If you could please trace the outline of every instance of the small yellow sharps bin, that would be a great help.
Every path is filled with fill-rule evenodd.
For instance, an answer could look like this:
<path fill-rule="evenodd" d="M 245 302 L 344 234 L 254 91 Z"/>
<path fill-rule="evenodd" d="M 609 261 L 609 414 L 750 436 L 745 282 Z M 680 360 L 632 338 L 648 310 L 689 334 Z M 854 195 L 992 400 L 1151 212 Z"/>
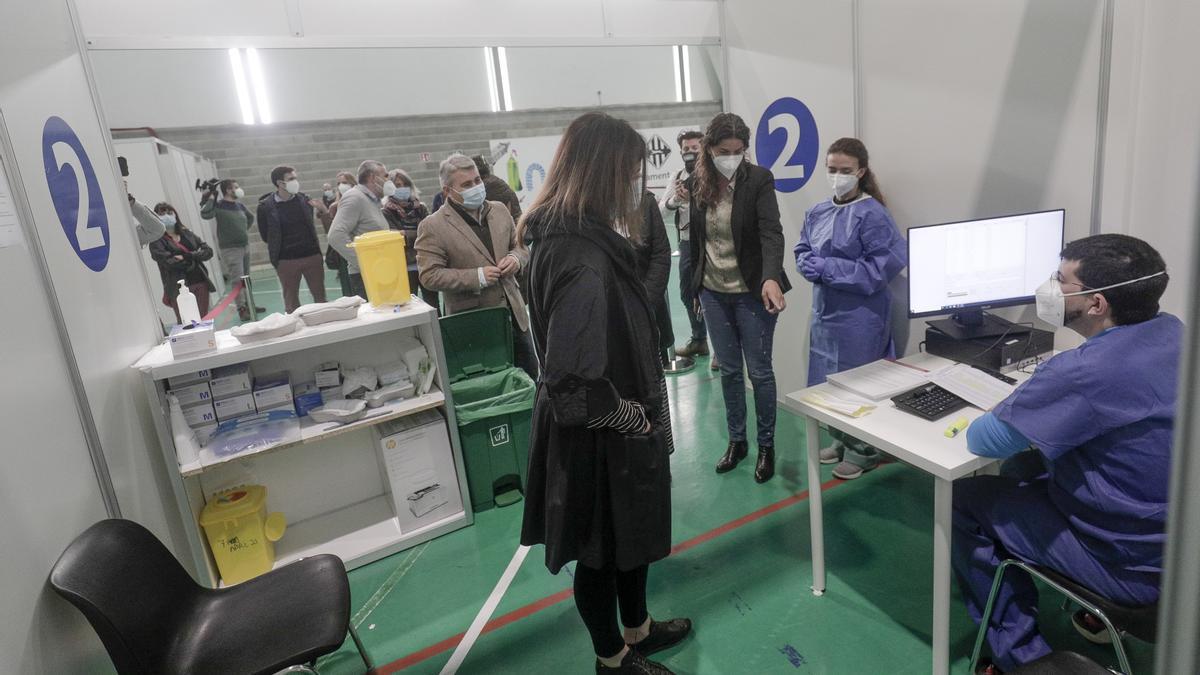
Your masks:
<path fill-rule="evenodd" d="M 369 301 L 373 306 L 396 305 L 406 304 L 411 298 L 406 257 L 405 240 L 403 233 L 397 231 L 387 230 L 366 233 L 355 238 L 349 246 L 354 249 Z"/>
<path fill-rule="evenodd" d="M 218 494 L 202 509 L 199 522 L 204 529 L 221 576 L 226 585 L 240 583 L 271 570 L 275 561 L 274 542 L 281 538 L 286 527 L 286 520 L 282 513 L 267 513 L 266 505 L 267 489 L 259 484 L 231 489 Z"/>

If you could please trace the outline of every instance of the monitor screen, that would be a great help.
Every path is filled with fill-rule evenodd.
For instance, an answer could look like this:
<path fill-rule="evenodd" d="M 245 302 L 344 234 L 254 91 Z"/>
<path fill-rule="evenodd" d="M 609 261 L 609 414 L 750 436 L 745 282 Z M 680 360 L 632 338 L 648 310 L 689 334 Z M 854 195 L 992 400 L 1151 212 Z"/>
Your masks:
<path fill-rule="evenodd" d="M 1057 270 L 1063 243 L 1065 210 L 1049 211 L 909 228 L 908 233 L 909 268 L 908 274 L 910 318 L 955 313 L 965 309 L 996 307 L 1032 303 L 1038 286 Z"/>

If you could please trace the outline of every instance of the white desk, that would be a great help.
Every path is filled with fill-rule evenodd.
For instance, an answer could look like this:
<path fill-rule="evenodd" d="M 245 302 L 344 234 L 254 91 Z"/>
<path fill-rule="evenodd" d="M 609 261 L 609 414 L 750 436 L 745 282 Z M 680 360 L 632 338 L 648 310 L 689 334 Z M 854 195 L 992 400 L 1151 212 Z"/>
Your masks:
<path fill-rule="evenodd" d="M 851 418 L 800 400 L 807 391 L 829 389 L 841 391 L 833 385 L 827 383 L 786 395 L 783 406 L 806 418 L 807 455 L 814 595 L 821 596 L 826 587 L 822 501 L 819 456 L 820 440 L 818 423 L 823 423 L 864 441 L 904 462 L 935 476 L 933 619 L 933 674 L 942 675 L 949 673 L 949 620 L 952 577 L 950 565 L 952 482 L 981 469 L 996 461 L 970 454 L 967 449 L 965 431 L 950 439 L 944 436 L 944 430 L 960 416 L 973 420 L 984 413 L 971 406 L 932 423 L 897 409 L 888 399 L 877 403 L 877 408 L 865 417 Z M 931 370 L 952 364 L 948 360 L 923 353 L 901 359 L 906 363 Z M 1013 372 L 1011 376 L 1019 380 L 1027 379 L 1029 375 Z"/>

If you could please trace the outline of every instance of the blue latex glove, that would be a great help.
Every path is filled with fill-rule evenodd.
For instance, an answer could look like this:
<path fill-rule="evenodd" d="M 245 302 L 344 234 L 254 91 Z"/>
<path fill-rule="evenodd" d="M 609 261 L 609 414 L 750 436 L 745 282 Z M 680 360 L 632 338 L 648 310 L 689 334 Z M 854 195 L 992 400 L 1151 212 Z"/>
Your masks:
<path fill-rule="evenodd" d="M 815 256 L 808 256 L 802 263 L 801 272 L 804 277 L 811 282 L 815 283 L 820 281 L 826 265 L 826 258 Z"/>

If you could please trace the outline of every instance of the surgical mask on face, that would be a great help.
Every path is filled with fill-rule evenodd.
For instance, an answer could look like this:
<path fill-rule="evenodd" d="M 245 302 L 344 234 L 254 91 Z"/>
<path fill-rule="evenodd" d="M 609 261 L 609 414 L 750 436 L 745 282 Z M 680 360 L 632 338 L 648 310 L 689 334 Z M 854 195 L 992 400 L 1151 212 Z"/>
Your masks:
<path fill-rule="evenodd" d="M 483 184 L 479 184 L 458 192 L 462 199 L 462 205 L 469 209 L 478 209 L 483 205 L 486 194 L 486 189 Z"/>
<path fill-rule="evenodd" d="M 353 186 L 348 183 L 338 183 L 338 191 L 343 195 L 350 190 Z"/>
<path fill-rule="evenodd" d="M 690 175 L 694 170 L 697 157 L 696 153 L 686 152 L 681 155 L 685 169 Z"/>
<path fill-rule="evenodd" d="M 855 190 L 858 184 L 858 177 L 854 174 L 828 173 L 827 177 L 836 198 L 840 199 Z"/>
<path fill-rule="evenodd" d="M 332 199 L 334 198 L 334 194 L 333 190 L 325 190 L 324 193 L 324 197 L 327 199 Z"/>
<path fill-rule="evenodd" d="M 177 223 L 177 219 L 175 215 L 171 213 L 166 213 L 158 215 L 160 219 L 166 228 L 173 228 Z"/>
<path fill-rule="evenodd" d="M 412 189 L 407 186 L 396 187 L 395 192 L 392 196 L 399 201 L 406 201 L 412 198 Z"/>
<path fill-rule="evenodd" d="M 1061 284 L 1054 275 L 1038 287 L 1035 293 L 1036 310 L 1038 318 L 1057 328 L 1065 326 L 1065 298 L 1070 296 L 1087 295 L 1135 283 L 1166 274 L 1166 269 L 1162 271 L 1135 279 L 1094 289 L 1087 289 L 1071 293 L 1063 293 Z"/>
<path fill-rule="evenodd" d="M 294 195 L 300 192 L 300 185 L 298 179 L 293 179 L 286 182 L 285 186 L 285 190 L 290 194 Z"/>
<path fill-rule="evenodd" d="M 714 163 L 719 172 L 727 179 L 731 179 L 743 159 L 743 154 L 739 153 L 734 155 L 714 156 Z"/>
<path fill-rule="evenodd" d="M 382 188 L 384 197 L 389 197 L 395 194 L 397 189 L 394 183 L 389 180 L 385 180 Z"/>
<path fill-rule="evenodd" d="M 245 197 L 245 191 L 240 186 L 234 190 L 234 194 L 235 198 L 240 199 Z"/>

